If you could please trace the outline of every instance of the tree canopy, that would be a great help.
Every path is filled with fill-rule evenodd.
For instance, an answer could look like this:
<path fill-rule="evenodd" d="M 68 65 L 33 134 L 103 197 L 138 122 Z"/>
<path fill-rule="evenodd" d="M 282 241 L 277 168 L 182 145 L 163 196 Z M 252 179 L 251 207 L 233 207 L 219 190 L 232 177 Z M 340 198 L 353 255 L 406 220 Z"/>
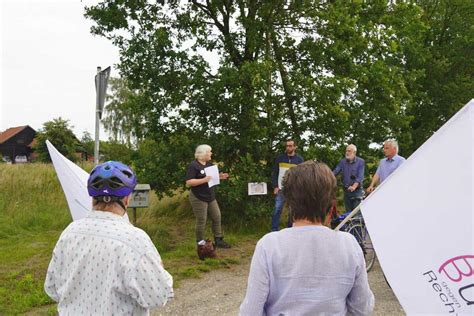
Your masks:
<path fill-rule="evenodd" d="M 75 154 L 80 143 L 74 134 L 68 120 L 63 119 L 60 117 L 49 121 L 45 122 L 42 129 L 37 134 L 35 138 L 36 142 L 34 146 L 34 150 L 37 155 L 37 160 L 41 162 L 51 162 L 51 160 L 48 149 L 47 150 L 46 140 L 49 140 L 55 147 L 58 151 L 72 161 L 78 160 Z"/>
<path fill-rule="evenodd" d="M 124 85 L 120 89 L 127 92 L 117 99 L 109 116 L 110 126 L 134 137 L 141 153 L 139 166 L 158 192 L 166 192 L 182 185 L 185 165 L 193 156 L 194 147 L 200 143 L 210 143 L 224 169 L 239 173 L 241 181 L 249 179 L 235 167 L 249 161 L 257 167 L 253 178 L 268 178 L 269 166 L 276 151 L 282 150 L 281 141 L 288 137 L 298 139 L 301 148 L 331 164 L 335 163 L 335 151 L 350 142 L 357 144 L 359 152 L 368 151 L 369 145 L 391 137 L 397 138 L 406 156 L 427 138 L 454 112 L 469 99 L 474 87 L 472 78 L 473 60 L 473 4 L 469 1 L 292 1 L 223 0 L 152 2 L 144 0 L 103 1 L 86 9 L 86 16 L 95 22 L 91 32 L 109 39 L 120 49 L 119 69 Z"/>

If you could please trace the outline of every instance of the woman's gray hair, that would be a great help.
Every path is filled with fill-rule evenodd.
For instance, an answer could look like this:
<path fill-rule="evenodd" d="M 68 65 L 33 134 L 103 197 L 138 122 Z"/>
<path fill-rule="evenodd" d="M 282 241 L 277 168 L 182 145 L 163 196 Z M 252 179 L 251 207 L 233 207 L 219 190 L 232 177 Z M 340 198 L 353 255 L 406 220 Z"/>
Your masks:
<path fill-rule="evenodd" d="M 384 142 L 384 146 L 386 144 L 390 144 L 395 148 L 397 153 L 398 153 L 399 148 L 398 146 L 398 142 L 394 139 L 388 139 Z"/>
<path fill-rule="evenodd" d="M 206 154 L 212 151 L 212 147 L 206 144 L 202 144 L 198 146 L 197 147 L 195 151 L 195 158 L 199 160 L 202 160 Z"/>

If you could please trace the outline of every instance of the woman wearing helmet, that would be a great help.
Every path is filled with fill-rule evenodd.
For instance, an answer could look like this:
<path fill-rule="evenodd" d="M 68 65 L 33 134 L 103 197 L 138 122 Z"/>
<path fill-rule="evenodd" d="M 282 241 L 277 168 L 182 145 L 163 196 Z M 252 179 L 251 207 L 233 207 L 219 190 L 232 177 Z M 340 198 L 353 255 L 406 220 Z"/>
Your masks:
<path fill-rule="evenodd" d="M 45 282 L 45 292 L 58 303 L 58 313 L 70 315 L 113 314 L 148 315 L 151 308 L 162 306 L 173 296 L 172 277 L 163 267 L 160 255 L 147 234 L 142 230 L 133 226 L 124 217 L 129 200 L 129 196 L 137 182 L 136 177 L 129 167 L 117 161 L 109 161 L 95 167 L 90 174 L 87 184 L 89 195 L 93 198 L 92 208 L 87 217 L 73 222 L 65 229 L 54 249 Z"/>
<path fill-rule="evenodd" d="M 92 171 L 88 180 L 88 193 L 93 199 L 93 208 L 101 210 L 108 205 L 107 204 L 111 205 L 115 202 L 120 206 L 122 210 L 119 210 L 120 215 L 124 215 L 126 211 L 126 207 L 125 202 L 128 206 L 128 196 L 132 193 L 137 181 L 136 177 L 130 168 L 120 162 L 114 161 L 108 161 L 95 167 Z"/>

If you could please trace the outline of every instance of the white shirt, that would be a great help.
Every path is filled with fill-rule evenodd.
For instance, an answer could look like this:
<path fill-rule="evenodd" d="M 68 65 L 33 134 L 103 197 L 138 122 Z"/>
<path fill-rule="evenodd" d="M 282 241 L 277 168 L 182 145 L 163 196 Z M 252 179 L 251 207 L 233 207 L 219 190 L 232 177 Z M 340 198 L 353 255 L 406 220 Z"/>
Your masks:
<path fill-rule="evenodd" d="M 369 287 L 364 257 L 361 248 L 354 237 L 350 233 L 335 231 L 323 226 L 303 226 L 284 229 L 278 232 L 273 232 L 266 235 L 258 242 L 252 259 L 246 296 L 240 308 L 240 315 L 254 316 L 259 315 L 346 315 L 349 311 L 350 315 L 367 315 L 372 312 L 374 305 L 374 297 Z"/>
<path fill-rule="evenodd" d="M 87 217 L 72 223 L 65 229 L 55 247 L 45 281 L 45 292 L 58 303 L 58 311 L 60 315 L 149 315 L 149 309 L 164 305 L 169 298 L 173 297 L 172 276 L 163 268 L 160 255 L 147 234 L 142 230 L 125 221 L 121 216 L 109 212 L 97 211 L 91 211 Z"/>

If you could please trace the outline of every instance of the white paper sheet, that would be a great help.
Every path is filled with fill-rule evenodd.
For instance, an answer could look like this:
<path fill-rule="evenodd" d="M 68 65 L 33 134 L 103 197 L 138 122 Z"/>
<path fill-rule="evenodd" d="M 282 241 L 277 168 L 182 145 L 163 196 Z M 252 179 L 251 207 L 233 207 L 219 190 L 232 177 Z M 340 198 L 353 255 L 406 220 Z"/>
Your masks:
<path fill-rule="evenodd" d="M 211 187 L 220 184 L 219 173 L 219 171 L 217 165 L 215 165 L 208 167 L 204 168 L 204 170 L 206 174 L 206 176 L 211 176 L 212 178 L 208 183 L 209 187 Z"/>
<path fill-rule="evenodd" d="M 267 183 L 263 182 L 258 182 L 260 183 L 254 182 L 250 182 L 252 183 L 248 183 L 248 195 L 266 195 L 267 193 Z"/>

